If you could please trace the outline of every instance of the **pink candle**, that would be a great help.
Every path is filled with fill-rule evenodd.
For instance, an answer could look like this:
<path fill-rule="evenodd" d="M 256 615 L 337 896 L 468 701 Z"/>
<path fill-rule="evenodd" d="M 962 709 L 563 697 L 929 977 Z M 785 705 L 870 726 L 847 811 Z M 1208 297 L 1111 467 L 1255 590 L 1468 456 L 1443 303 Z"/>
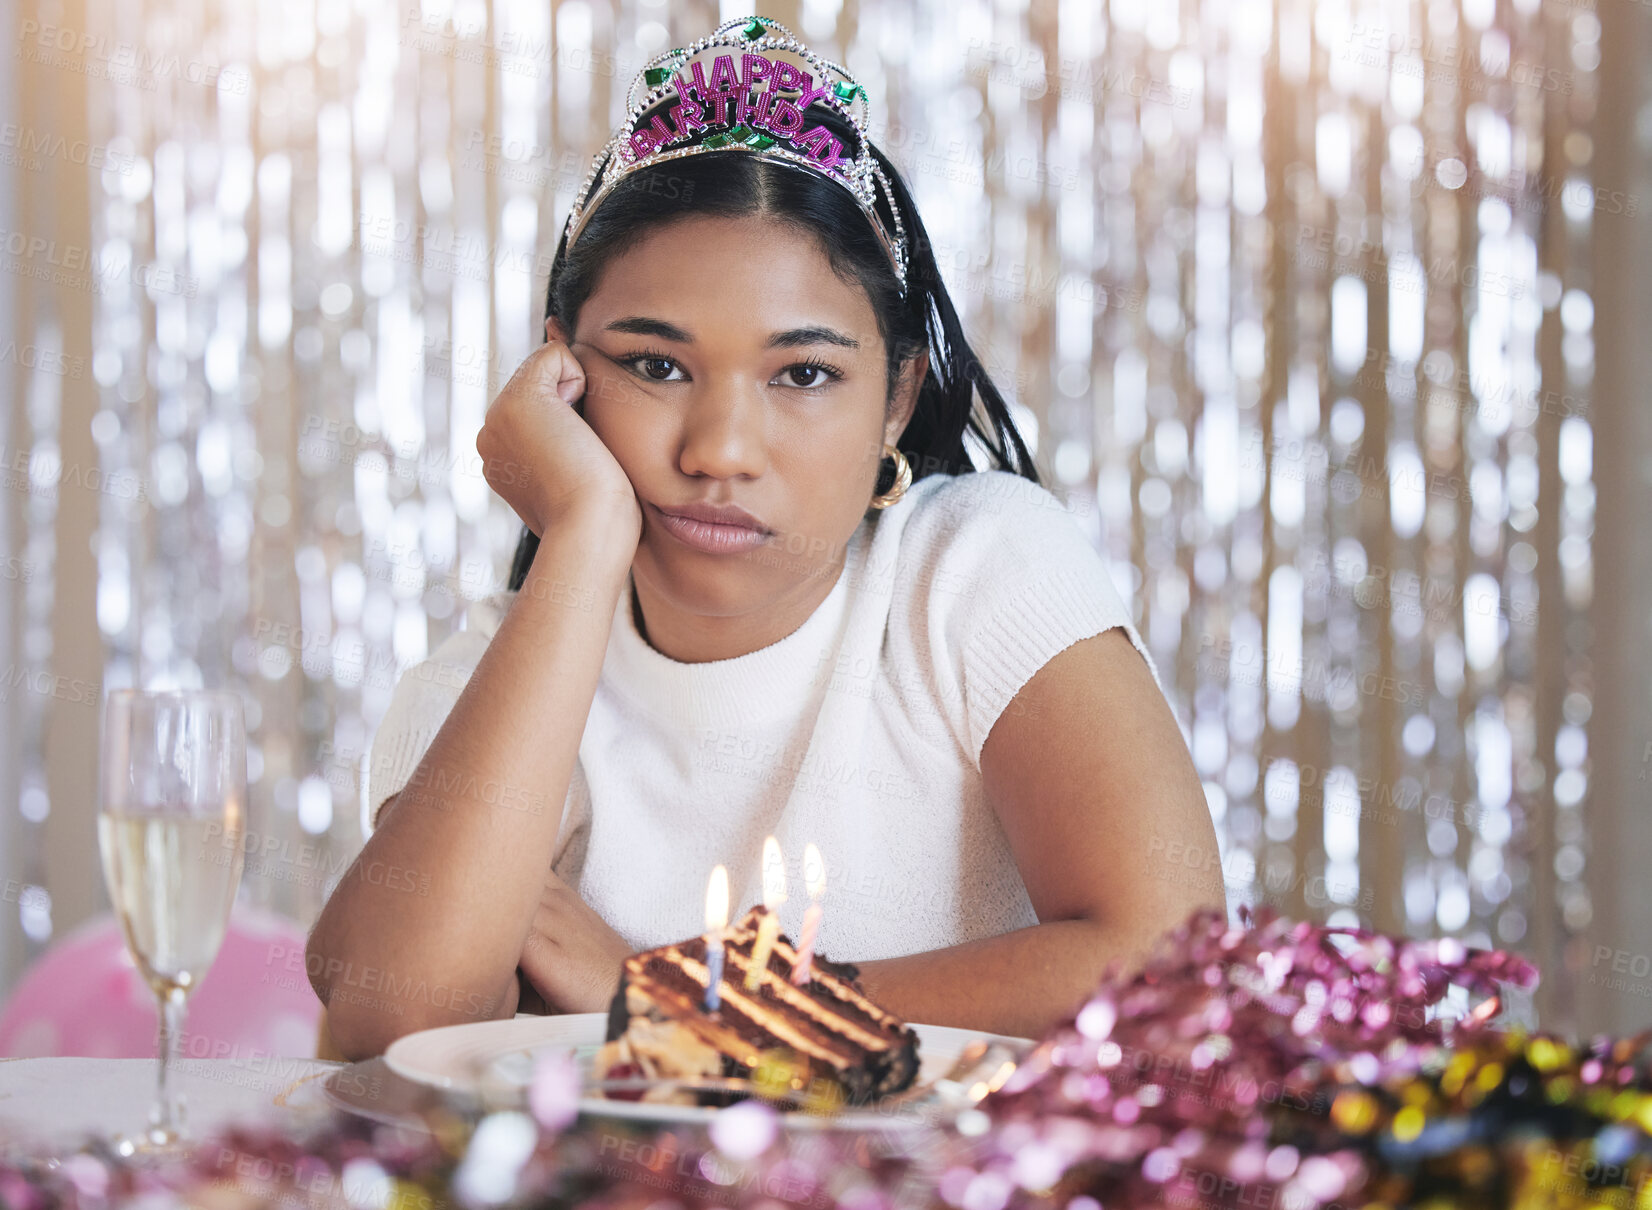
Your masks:
<path fill-rule="evenodd" d="M 811 977 L 814 947 L 823 915 L 820 903 L 825 887 L 825 873 L 823 861 L 815 845 L 811 843 L 806 846 L 804 861 L 805 880 L 812 900 L 805 913 L 797 950 L 798 958 L 790 979 L 797 986 L 806 986 Z"/>
<path fill-rule="evenodd" d="M 806 986 L 810 980 L 813 960 L 813 950 L 822 917 L 822 911 L 818 902 L 813 902 L 806 910 L 797 949 L 798 959 L 791 976 L 791 981 L 798 986 Z"/>

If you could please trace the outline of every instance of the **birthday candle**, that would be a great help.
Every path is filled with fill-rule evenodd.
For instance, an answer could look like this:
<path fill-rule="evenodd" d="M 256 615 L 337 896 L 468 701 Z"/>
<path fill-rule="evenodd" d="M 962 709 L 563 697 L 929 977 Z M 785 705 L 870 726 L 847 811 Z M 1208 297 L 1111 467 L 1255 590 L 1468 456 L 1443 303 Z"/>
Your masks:
<path fill-rule="evenodd" d="M 720 1006 L 719 987 L 724 967 L 725 953 L 723 934 L 728 922 L 729 902 L 728 877 L 726 867 L 720 864 L 714 868 L 708 886 L 705 914 L 708 979 L 708 983 L 703 1003 L 706 1012 L 717 1012 Z"/>
<path fill-rule="evenodd" d="M 798 958 L 790 980 L 797 986 L 806 986 L 811 978 L 813 951 L 823 914 L 820 900 L 825 890 L 825 872 L 823 862 L 816 846 L 811 842 L 806 848 L 804 860 L 805 879 L 811 900 L 804 917 L 798 947 Z"/>
<path fill-rule="evenodd" d="M 719 988 L 723 973 L 725 957 L 725 948 L 720 938 L 708 940 L 707 955 L 708 984 L 704 998 L 704 1008 L 709 1013 L 716 1013 L 720 1008 L 720 993 Z"/>
<path fill-rule="evenodd" d="M 743 985 L 747 991 L 757 991 L 760 985 L 761 972 L 765 970 L 780 927 L 777 909 L 786 899 L 784 860 L 777 841 L 772 835 L 764 841 L 763 858 L 763 902 L 767 911 L 760 920 L 750 965 Z"/>

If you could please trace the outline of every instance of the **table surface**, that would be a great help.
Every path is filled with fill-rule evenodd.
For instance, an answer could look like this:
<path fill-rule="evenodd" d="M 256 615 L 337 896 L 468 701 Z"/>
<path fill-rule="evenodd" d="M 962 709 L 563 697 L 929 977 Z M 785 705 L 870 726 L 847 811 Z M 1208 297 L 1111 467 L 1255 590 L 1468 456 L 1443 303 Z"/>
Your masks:
<path fill-rule="evenodd" d="M 143 1127 L 154 1096 L 157 1073 L 155 1059 L 57 1058 L 0 1059 L 0 1143 L 31 1148 L 74 1148 L 89 1134 L 111 1136 Z M 276 1122 L 297 1126 L 325 1117 L 335 1105 L 322 1090 L 323 1079 L 347 1065 L 308 1058 L 263 1056 L 253 1059 L 178 1059 L 170 1076 L 184 1100 L 186 1130 L 201 1138 L 235 1122 Z"/>

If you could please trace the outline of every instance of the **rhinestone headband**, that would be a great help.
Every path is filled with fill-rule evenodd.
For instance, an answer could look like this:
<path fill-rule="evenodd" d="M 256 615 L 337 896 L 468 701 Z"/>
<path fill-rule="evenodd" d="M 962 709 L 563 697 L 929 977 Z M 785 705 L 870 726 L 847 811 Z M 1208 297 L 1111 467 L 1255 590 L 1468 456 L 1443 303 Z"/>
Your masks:
<path fill-rule="evenodd" d="M 709 36 L 654 57 L 635 77 L 628 92 L 629 112 L 613 137 L 595 157 L 567 220 L 563 247 L 570 250 L 592 212 L 629 174 L 652 164 L 706 152 L 741 150 L 771 161 L 813 171 L 847 188 L 866 214 L 890 258 L 903 298 L 906 292 L 907 252 L 905 231 L 886 176 L 873 158 L 867 133 L 868 104 L 865 90 L 844 68 L 813 53 L 779 23 L 765 16 L 725 21 Z M 810 105 L 826 105 L 844 115 L 857 135 L 858 155 L 845 157 L 841 140 L 809 116 Z M 875 204 L 880 185 L 895 228 L 891 233 Z M 675 100 L 668 112 L 639 127 L 639 120 L 666 100 Z M 675 146 L 703 132 L 692 146 Z"/>

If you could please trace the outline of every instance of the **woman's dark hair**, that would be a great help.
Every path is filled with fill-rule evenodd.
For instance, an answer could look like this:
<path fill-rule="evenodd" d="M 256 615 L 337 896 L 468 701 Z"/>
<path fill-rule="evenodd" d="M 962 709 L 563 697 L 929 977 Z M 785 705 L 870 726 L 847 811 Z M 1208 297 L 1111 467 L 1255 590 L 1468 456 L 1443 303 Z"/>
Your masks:
<path fill-rule="evenodd" d="M 1042 484 L 1005 401 L 966 339 L 907 185 L 898 170 L 875 145 L 870 150 L 887 179 L 906 231 L 908 295 L 902 300 L 892 264 L 867 216 L 849 190 L 811 170 L 768 161 L 741 150 L 708 152 L 650 165 L 629 174 L 591 213 L 570 256 L 562 239 L 550 270 L 545 317 L 556 316 L 570 334 L 610 257 L 634 245 L 645 232 L 691 216 L 766 217 L 814 237 L 838 275 L 865 288 L 887 350 L 886 399 L 892 399 L 903 364 L 927 348 L 930 362 L 911 419 L 896 443 L 911 464 L 913 481 L 938 473 L 954 475 L 976 471 L 965 445 L 966 430 L 974 434 L 996 466 Z M 525 525 L 510 570 L 509 589 L 521 589 L 540 540 Z M 855 129 L 835 112 L 811 106 L 810 117 L 826 125 L 843 144 L 846 157 L 858 154 Z M 875 491 L 887 493 L 896 478 L 893 462 L 885 459 Z M 877 206 L 889 232 L 896 230 L 880 190 Z M 973 412 L 976 392 L 984 408 L 986 425 Z M 650 111 L 636 125 L 642 129 L 654 120 Z"/>

